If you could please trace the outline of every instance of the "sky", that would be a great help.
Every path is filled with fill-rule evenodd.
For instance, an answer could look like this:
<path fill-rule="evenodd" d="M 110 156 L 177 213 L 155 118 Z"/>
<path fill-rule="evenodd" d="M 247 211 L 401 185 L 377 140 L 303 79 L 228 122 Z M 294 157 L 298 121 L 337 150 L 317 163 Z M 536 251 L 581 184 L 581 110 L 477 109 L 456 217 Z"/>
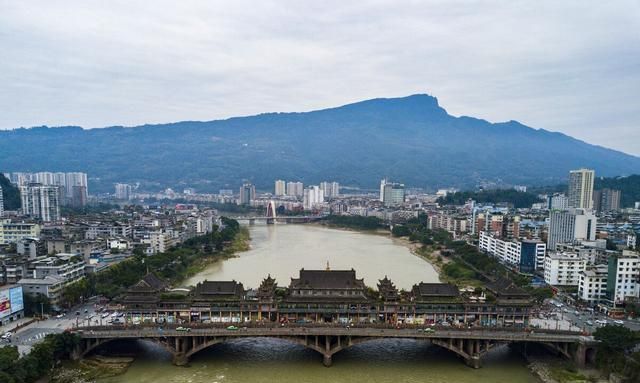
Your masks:
<path fill-rule="evenodd" d="M 494 122 L 516 120 L 532 127 L 561 132 L 589 142 L 640 156 L 640 1 L 513 1 L 254 1 L 28 1 L 0 0 L 0 129 L 46 125 L 51 126 L 74 125 L 90 128 L 118 125 L 130 126 L 188 120 L 209 120 L 262 113 L 315 110 L 378 97 L 397 97 L 424 92 L 433 95 L 450 114 L 474 116 Z"/>

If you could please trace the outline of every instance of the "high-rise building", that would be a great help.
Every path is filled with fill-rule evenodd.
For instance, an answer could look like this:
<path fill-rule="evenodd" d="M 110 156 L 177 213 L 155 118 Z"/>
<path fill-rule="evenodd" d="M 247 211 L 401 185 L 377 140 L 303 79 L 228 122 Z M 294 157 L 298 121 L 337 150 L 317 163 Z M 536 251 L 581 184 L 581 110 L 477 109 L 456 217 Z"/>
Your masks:
<path fill-rule="evenodd" d="M 287 182 L 286 191 L 286 195 L 291 196 L 299 197 L 303 197 L 304 190 L 304 186 L 302 182 Z"/>
<path fill-rule="evenodd" d="M 636 253 L 624 251 L 622 255 L 617 256 L 613 255 L 608 258 L 608 273 L 606 293 L 607 299 L 612 302 L 617 304 L 622 303 L 628 298 L 637 299 L 640 293 L 640 258 Z"/>
<path fill-rule="evenodd" d="M 45 222 L 59 221 L 60 217 L 58 194 L 58 187 L 54 186 L 47 186 L 36 183 L 32 183 L 25 186 L 20 186 L 20 191 L 22 203 L 22 210 L 25 215 L 29 215 Z"/>
<path fill-rule="evenodd" d="M 616 190 L 605 188 L 606 189 L 598 190 L 594 191 L 593 195 L 594 205 L 594 209 L 599 212 L 605 212 L 616 211 L 620 209 L 620 204 L 621 194 L 620 190 Z"/>
<path fill-rule="evenodd" d="M 116 183 L 115 186 L 115 198 L 119 200 L 130 200 L 132 197 L 132 189 L 131 185 L 122 183 Z"/>
<path fill-rule="evenodd" d="M 565 194 L 561 193 L 555 193 L 552 195 L 548 195 L 547 198 L 547 208 L 551 210 L 552 209 L 567 209 L 569 206 L 568 202 L 568 198 Z"/>
<path fill-rule="evenodd" d="M 335 182 L 321 182 L 319 187 L 323 190 L 324 196 L 325 198 L 329 199 L 334 198 L 339 196 L 339 183 Z"/>
<path fill-rule="evenodd" d="M 593 190 L 595 173 L 594 170 L 587 169 L 571 170 L 569 174 L 568 199 L 569 208 L 593 209 Z"/>
<path fill-rule="evenodd" d="M 250 205 L 251 203 L 255 198 L 255 186 L 250 183 L 244 183 L 240 188 L 239 204 L 244 205 Z"/>
<path fill-rule="evenodd" d="M 286 193 L 286 184 L 284 180 L 276 180 L 275 183 L 275 193 L 273 193 L 277 196 L 284 196 Z"/>
<path fill-rule="evenodd" d="M 67 197 L 72 198 L 73 196 L 73 186 L 84 186 L 86 189 L 87 195 L 88 193 L 87 173 L 77 172 L 71 172 L 66 174 L 65 181 L 65 185 L 66 193 Z"/>
<path fill-rule="evenodd" d="M 405 193 L 405 188 L 404 184 L 386 182 L 386 179 L 383 186 L 381 183 L 382 195 L 382 201 L 385 206 L 396 206 L 400 205 L 404 203 Z"/>
<path fill-rule="evenodd" d="M 551 210 L 550 215 L 549 226 L 547 240 L 547 249 L 556 251 L 556 244 L 563 243 L 571 243 L 577 240 L 584 240 L 591 241 L 595 240 L 597 219 L 590 209 L 570 209 L 566 210 Z"/>
<path fill-rule="evenodd" d="M 387 182 L 387 181 L 386 177 L 385 179 L 382 179 L 380 183 L 380 187 L 379 200 L 382 202 L 384 202 L 384 189 Z"/>
<path fill-rule="evenodd" d="M 303 196 L 303 208 L 306 210 L 310 210 L 314 208 L 318 204 L 324 202 L 324 193 L 322 189 L 318 186 L 310 186 L 304 189 Z"/>
<path fill-rule="evenodd" d="M 88 198 L 87 193 L 86 186 L 73 186 L 72 192 L 71 205 L 76 208 L 81 208 L 86 206 Z"/>
<path fill-rule="evenodd" d="M 2 187 L 0 187 L 0 216 L 1 218 L 4 214 L 4 209 L 3 192 Z"/>

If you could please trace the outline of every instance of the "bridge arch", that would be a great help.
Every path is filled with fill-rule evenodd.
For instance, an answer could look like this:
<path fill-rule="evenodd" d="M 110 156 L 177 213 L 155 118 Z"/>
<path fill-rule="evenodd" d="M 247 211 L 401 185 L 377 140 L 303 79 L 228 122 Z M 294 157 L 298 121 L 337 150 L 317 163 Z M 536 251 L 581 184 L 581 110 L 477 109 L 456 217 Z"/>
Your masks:
<path fill-rule="evenodd" d="M 154 343 L 173 355 L 175 355 L 176 351 L 173 347 L 169 345 L 167 341 L 159 338 L 144 338 L 140 339 L 134 338 L 88 338 L 81 341 L 85 343 L 80 345 L 74 353 L 74 358 L 83 358 L 91 353 L 101 346 L 114 341 L 144 341 Z"/>
<path fill-rule="evenodd" d="M 263 336 L 256 336 L 256 338 L 264 338 L 279 339 L 308 348 L 319 353 L 323 356 L 323 363 L 327 366 L 331 365 L 331 359 L 334 354 L 358 344 L 374 340 L 381 340 L 377 337 L 362 337 L 340 336 L 288 336 L 267 335 Z M 179 364 L 186 364 L 191 357 L 197 353 L 219 344 L 235 339 L 240 339 L 239 337 L 231 336 L 221 336 L 219 337 L 203 337 L 203 339 L 194 341 L 188 351 L 181 353 L 175 350 L 172 351 L 176 357 L 173 359 Z"/>

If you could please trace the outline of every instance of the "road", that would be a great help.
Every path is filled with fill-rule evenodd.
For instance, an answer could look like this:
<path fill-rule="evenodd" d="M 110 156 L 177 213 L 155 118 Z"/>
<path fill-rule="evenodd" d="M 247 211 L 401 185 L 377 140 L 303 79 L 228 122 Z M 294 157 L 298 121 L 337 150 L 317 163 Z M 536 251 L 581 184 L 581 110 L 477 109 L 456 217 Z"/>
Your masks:
<path fill-rule="evenodd" d="M 640 331 L 640 323 L 637 319 L 631 320 L 626 319 L 621 321 L 621 323 L 617 323 L 612 319 L 601 313 L 582 310 L 564 303 L 559 307 L 553 304 L 552 301 L 547 301 L 534 316 L 532 314 L 531 324 L 544 329 L 577 330 L 592 333 L 599 327 L 596 321 L 606 320 L 608 325 L 622 325 L 634 331 Z"/>
<path fill-rule="evenodd" d="M 85 326 L 89 324 L 85 318 L 89 316 L 93 316 L 91 325 L 97 325 L 101 323 L 99 320 L 96 324 L 95 319 L 101 316 L 95 312 L 94 303 L 89 303 L 72 308 L 63 318 L 51 317 L 45 320 L 35 322 L 18 330 L 9 340 L 0 340 L 0 347 L 7 345 L 17 345 L 19 353 L 24 354 L 29 353 L 32 346 L 43 340 L 47 334 L 60 333 L 67 329 L 73 328 L 77 325 L 81 326 Z M 81 315 L 76 315 L 77 311 Z"/>

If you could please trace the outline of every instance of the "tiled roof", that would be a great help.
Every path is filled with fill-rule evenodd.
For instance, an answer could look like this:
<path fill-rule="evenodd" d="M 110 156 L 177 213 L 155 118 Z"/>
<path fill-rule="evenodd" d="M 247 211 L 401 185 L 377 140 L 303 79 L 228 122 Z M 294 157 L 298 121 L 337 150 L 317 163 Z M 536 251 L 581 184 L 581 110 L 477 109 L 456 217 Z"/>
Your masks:
<path fill-rule="evenodd" d="M 292 278 L 290 288 L 333 289 L 357 289 L 364 288 L 364 283 L 362 279 L 356 279 L 356 274 L 355 270 L 306 270 L 302 269 L 298 279 Z"/>

